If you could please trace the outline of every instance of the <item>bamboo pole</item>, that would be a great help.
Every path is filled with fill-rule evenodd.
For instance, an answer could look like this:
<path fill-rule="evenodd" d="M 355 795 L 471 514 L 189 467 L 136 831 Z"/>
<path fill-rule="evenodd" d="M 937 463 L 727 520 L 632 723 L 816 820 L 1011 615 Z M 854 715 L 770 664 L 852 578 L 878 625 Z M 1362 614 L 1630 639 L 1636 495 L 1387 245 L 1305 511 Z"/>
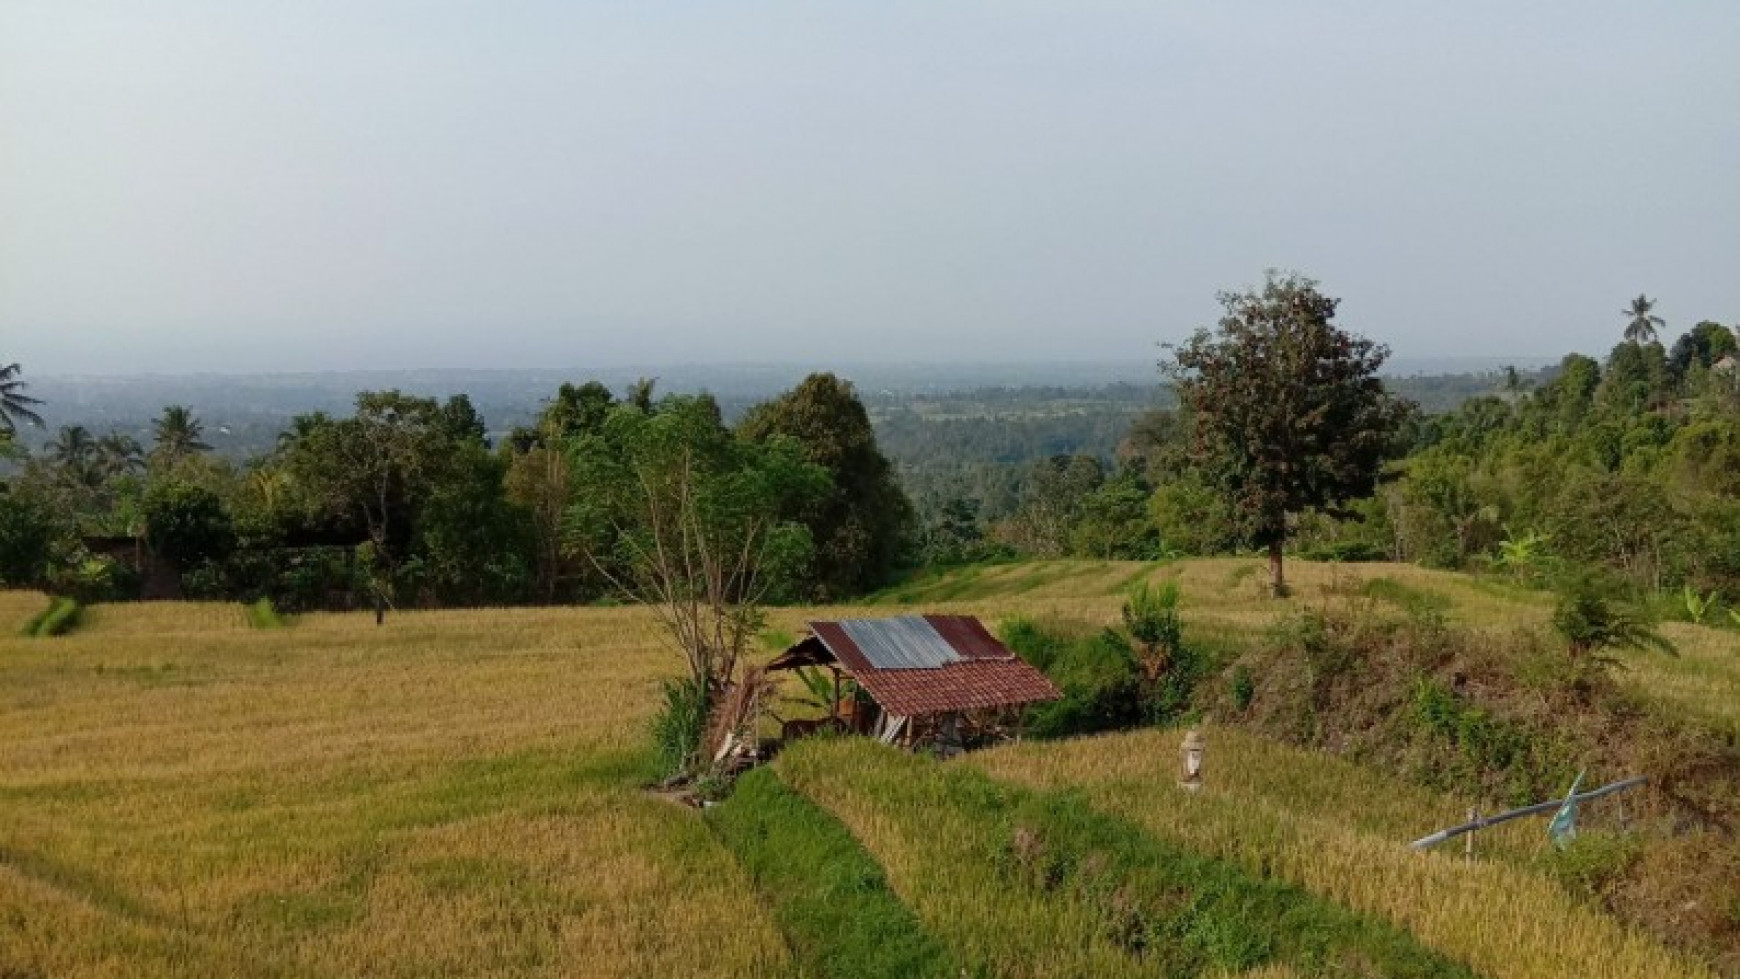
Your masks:
<path fill-rule="evenodd" d="M 1470 822 L 1442 830 L 1417 840 L 1410 844 L 1411 849 L 1422 850 L 1456 837 L 1521 817 L 1554 811 L 1565 803 L 1567 799 L 1556 799 L 1482 818 L 1473 818 Z M 1574 796 L 1579 803 L 1631 788 L 1648 782 L 1648 776 L 1637 776 Z"/>

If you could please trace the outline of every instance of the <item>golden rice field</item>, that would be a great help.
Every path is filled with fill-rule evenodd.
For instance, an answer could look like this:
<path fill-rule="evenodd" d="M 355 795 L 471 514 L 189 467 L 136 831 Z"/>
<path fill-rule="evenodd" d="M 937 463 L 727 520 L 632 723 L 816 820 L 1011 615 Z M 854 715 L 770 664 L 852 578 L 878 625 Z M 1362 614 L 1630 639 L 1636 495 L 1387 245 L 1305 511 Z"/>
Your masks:
<path fill-rule="evenodd" d="M 237 605 L 99 605 L 70 637 L 24 640 L 16 631 L 46 603 L 40 595 L 0 592 L 0 976 L 784 976 L 802 974 L 771 912 L 697 813 L 640 791 L 649 774 L 645 731 L 661 679 L 679 670 L 648 615 L 634 609 L 483 610 L 392 614 L 380 629 L 368 614 L 309 614 L 282 630 L 253 631 Z M 1460 815 L 1460 804 L 1347 764 L 1215 729 L 1213 788 L 1182 805 L 1170 783 L 1177 736 L 1164 732 L 996 749 L 966 763 L 1010 784 L 1073 787 L 1157 837 L 1254 867 L 1341 905 L 1401 925 L 1432 949 L 1492 977 L 1697 976 L 1704 973 L 1530 875 L 1522 858 L 1476 863 L 1409 853 L 1400 844 Z M 998 886 L 996 855 L 961 814 L 879 805 L 890 776 L 874 751 L 849 765 L 827 766 L 827 751 L 798 756 L 780 775 L 843 822 L 883 866 L 895 891 L 956 955 L 990 975 L 1146 975 L 1141 962 L 1095 938 L 1070 900 L 1038 902 Z M 1236 636 L 1271 622 L 1282 610 L 1262 597 L 1256 561 L 1216 560 L 1161 566 L 1070 561 L 983 570 L 970 581 L 921 582 L 876 610 L 776 610 L 774 626 L 790 630 L 812 615 L 895 613 L 902 604 L 1000 619 L 1015 614 L 1113 622 L 1122 588 L 1141 578 L 1177 578 L 1191 629 Z M 1528 625 L 1546 615 L 1537 597 L 1412 567 L 1332 567 L 1292 565 L 1298 603 L 1383 575 L 1448 597 L 1454 618 L 1490 628 Z M 1735 633 L 1675 626 L 1679 660 L 1639 660 L 1630 682 L 1712 719 L 1735 718 Z M 1493 857 L 1522 856 L 1538 844 L 1522 830 L 1482 835 Z M 1244 974 L 1255 978 L 1314 974 L 1276 964 Z"/>
<path fill-rule="evenodd" d="M 1572 900 L 1550 882 L 1498 861 L 1463 862 L 1455 852 L 1415 854 L 1398 843 L 1459 819 L 1444 803 L 1398 787 L 1393 796 L 1369 796 L 1351 786 L 1293 796 L 1282 785 L 1335 781 L 1339 763 L 1327 765 L 1222 728 L 1206 732 L 1216 754 L 1215 779 L 1197 796 L 1185 796 L 1175 787 L 1177 732 L 1158 731 L 1002 748 L 972 756 L 972 763 L 1001 778 L 1046 788 L 1081 787 L 1101 807 L 1125 816 L 1165 839 L 1257 868 L 1353 909 L 1389 919 L 1432 947 L 1494 979 L 1555 976 L 1602 976 L 1617 979 L 1702 975 L 1704 970 L 1667 952 L 1651 940 Z M 1502 845 L 1519 846 L 1522 827 L 1482 838 L 1482 847 L 1508 835 Z M 1362 789 L 1383 789 L 1376 778 L 1356 778 Z"/>

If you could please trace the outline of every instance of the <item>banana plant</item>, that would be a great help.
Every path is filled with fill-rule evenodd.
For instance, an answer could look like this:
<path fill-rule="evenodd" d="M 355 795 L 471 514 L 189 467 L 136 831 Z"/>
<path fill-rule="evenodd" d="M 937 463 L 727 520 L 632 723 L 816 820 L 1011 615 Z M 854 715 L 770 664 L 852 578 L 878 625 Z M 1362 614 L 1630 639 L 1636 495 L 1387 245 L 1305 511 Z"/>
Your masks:
<path fill-rule="evenodd" d="M 1534 530 L 1520 537 L 1507 525 L 1505 540 L 1498 542 L 1498 564 L 1510 570 L 1518 580 L 1525 579 L 1538 571 L 1549 536 Z"/>
<path fill-rule="evenodd" d="M 1684 585 L 1682 591 L 1682 598 L 1686 609 L 1693 623 L 1702 625 L 1710 611 L 1714 608 L 1718 595 L 1713 589 L 1707 596 L 1701 596 L 1688 585 Z M 1729 609 L 1730 616 L 1735 616 L 1735 610 Z M 1735 620 L 1740 623 L 1740 618 Z"/>

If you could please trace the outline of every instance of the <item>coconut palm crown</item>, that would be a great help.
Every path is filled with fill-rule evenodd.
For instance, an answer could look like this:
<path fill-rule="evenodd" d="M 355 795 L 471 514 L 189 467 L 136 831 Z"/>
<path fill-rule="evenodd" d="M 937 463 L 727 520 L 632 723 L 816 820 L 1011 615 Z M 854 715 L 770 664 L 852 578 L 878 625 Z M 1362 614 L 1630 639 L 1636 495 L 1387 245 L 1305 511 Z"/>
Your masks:
<path fill-rule="evenodd" d="M 1640 293 L 1622 313 L 1629 318 L 1624 334 L 1625 340 L 1640 346 L 1656 340 L 1658 329 L 1666 326 L 1665 320 L 1652 314 L 1655 301 Z"/>
<path fill-rule="evenodd" d="M 21 368 L 18 363 L 0 366 L 0 430 L 9 433 L 15 432 L 20 424 L 25 424 L 40 427 L 44 424 L 42 418 L 32 410 L 32 406 L 42 404 L 40 400 L 27 396 L 24 392 L 26 384 L 21 378 Z"/>

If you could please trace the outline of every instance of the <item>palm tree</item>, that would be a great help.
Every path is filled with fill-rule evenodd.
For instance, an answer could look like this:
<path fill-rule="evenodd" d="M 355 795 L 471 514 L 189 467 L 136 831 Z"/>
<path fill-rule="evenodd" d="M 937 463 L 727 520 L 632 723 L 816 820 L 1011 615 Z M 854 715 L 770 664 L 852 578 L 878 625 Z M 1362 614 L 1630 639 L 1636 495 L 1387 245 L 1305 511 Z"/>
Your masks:
<path fill-rule="evenodd" d="M 145 462 L 142 448 L 139 442 L 131 436 L 115 431 L 98 439 L 95 449 L 96 464 L 110 477 L 135 474 L 144 468 Z"/>
<path fill-rule="evenodd" d="M 96 443 L 88 429 L 80 425 L 62 426 L 56 438 L 45 447 L 48 458 L 62 467 L 83 465 L 91 461 L 94 457 L 96 450 Z"/>
<path fill-rule="evenodd" d="M 26 384 L 21 379 L 21 368 L 18 363 L 0 366 L 0 429 L 8 433 L 15 432 L 20 422 L 39 427 L 43 426 L 43 419 L 31 409 L 31 405 L 37 405 L 43 402 L 23 394 Z"/>
<path fill-rule="evenodd" d="M 83 425 L 62 426 L 56 438 L 45 447 L 48 459 L 56 465 L 67 482 L 75 486 L 91 489 L 99 488 L 104 481 L 104 475 L 100 468 L 97 442 Z"/>
<path fill-rule="evenodd" d="M 1651 313 L 1656 302 L 1641 294 L 1630 302 L 1629 308 L 1622 313 L 1629 318 L 1624 334 L 1624 339 L 1639 346 L 1657 340 L 1657 329 L 1666 326 L 1665 320 Z"/>
<path fill-rule="evenodd" d="M 202 442 L 203 426 L 186 406 L 179 405 L 166 406 L 160 418 L 154 422 L 154 456 L 170 463 L 210 450 L 210 446 Z"/>

